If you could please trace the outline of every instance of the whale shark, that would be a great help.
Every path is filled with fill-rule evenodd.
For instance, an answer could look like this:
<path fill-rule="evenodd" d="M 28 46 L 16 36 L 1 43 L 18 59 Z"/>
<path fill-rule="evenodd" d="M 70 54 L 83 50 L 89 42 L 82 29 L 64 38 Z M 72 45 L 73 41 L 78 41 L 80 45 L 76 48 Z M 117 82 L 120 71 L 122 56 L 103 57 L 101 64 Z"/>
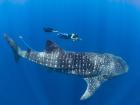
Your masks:
<path fill-rule="evenodd" d="M 17 62 L 20 58 L 24 58 L 37 64 L 41 65 L 51 71 L 59 72 L 62 73 L 70 75 L 74 75 L 79 77 L 83 79 L 88 84 L 84 93 L 81 97 L 80 100 L 85 100 L 92 96 L 95 92 L 105 81 L 110 80 L 115 77 L 126 73 L 128 72 L 128 66 L 125 60 L 124 60 L 120 57 L 109 53 L 105 53 L 99 54 L 101 53 L 87 52 L 81 52 L 67 51 L 62 48 L 57 44 L 54 42 L 50 40 L 47 40 L 46 43 L 46 48 L 45 50 L 41 52 L 30 49 L 30 48 L 26 50 L 22 50 L 17 44 L 9 35 L 5 34 L 4 37 L 6 41 L 11 48 L 14 53 L 15 61 Z"/>

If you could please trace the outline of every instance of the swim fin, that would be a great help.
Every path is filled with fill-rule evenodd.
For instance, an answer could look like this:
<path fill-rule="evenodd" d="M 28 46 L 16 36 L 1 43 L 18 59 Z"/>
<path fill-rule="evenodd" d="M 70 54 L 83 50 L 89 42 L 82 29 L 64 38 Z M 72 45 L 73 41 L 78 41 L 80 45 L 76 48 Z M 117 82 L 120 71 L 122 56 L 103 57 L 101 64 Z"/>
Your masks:
<path fill-rule="evenodd" d="M 42 29 L 46 32 L 59 32 L 53 28 L 49 27 L 45 27 Z"/>

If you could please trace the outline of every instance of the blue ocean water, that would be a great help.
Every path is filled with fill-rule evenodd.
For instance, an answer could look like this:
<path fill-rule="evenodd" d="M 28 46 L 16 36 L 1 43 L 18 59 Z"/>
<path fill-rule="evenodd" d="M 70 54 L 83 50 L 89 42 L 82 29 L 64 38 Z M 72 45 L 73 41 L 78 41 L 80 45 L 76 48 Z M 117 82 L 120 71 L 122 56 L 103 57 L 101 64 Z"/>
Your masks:
<path fill-rule="evenodd" d="M 140 60 L 140 2 L 136 0 L 39 0 L 1 0 L 0 3 L 0 105 L 140 105 L 140 72 L 139 70 Z M 114 54 L 120 56 L 126 60 L 129 66 L 129 72 L 126 74 L 108 81 L 102 85 L 90 99 L 83 101 L 79 101 L 80 97 L 86 89 L 86 84 L 83 80 L 79 78 L 74 76 L 70 76 L 58 73 L 50 72 L 46 69 L 38 65 L 32 63 L 24 59 L 20 59 L 18 63 L 14 62 L 12 51 L 4 40 L 3 35 L 5 32 L 15 39 L 20 46 L 25 47 L 21 41 L 17 36 L 22 35 L 29 45 L 34 49 L 42 52 L 45 48 L 45 44 L 46 40 L 53 40 L 66 50 L 78 51 L 82 51 L 97 52 L 102 53 L 106 52 Z M 72 43 L 74 42 L 63 40 L 58 38 L 54 35 L 43 33 L 43 26 L 49 26 L 54 27 L 64 32 L 76 32 L 82 37 L 83 41 Z"/>

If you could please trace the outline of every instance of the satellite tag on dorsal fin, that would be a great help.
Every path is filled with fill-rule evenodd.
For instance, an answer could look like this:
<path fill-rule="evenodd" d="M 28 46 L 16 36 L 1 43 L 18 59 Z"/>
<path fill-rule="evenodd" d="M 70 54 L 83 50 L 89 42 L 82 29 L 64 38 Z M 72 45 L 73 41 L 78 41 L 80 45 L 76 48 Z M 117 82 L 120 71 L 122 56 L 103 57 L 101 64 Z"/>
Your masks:
<path fill-rule="evenodd" d="M 46 44 L 45 48 L 46 46 L 46 51 L 49 52 L 62 51 L 63 51 L 63 49 L 59 47 L 56 43 L 50 40 L 47 40 Z"/>

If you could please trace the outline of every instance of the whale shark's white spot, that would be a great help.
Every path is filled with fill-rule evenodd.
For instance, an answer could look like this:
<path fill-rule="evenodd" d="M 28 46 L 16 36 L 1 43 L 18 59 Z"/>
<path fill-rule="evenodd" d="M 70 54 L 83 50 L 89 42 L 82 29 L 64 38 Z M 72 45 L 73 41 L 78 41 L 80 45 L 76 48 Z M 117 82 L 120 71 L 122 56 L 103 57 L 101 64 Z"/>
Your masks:
<path fill-rule="evenodd" d="M 68 65 L 68 67 L 71 67 L 71 65 Z"/>
<path fill-rule="evenodd" d="M 53 66 L 56 68 L 57 68 L 57 65 Z"/>
<path fill-rule="evenodd" d="M 72 74 L 76 74 L 76 71 L 72 70 Z"/>

